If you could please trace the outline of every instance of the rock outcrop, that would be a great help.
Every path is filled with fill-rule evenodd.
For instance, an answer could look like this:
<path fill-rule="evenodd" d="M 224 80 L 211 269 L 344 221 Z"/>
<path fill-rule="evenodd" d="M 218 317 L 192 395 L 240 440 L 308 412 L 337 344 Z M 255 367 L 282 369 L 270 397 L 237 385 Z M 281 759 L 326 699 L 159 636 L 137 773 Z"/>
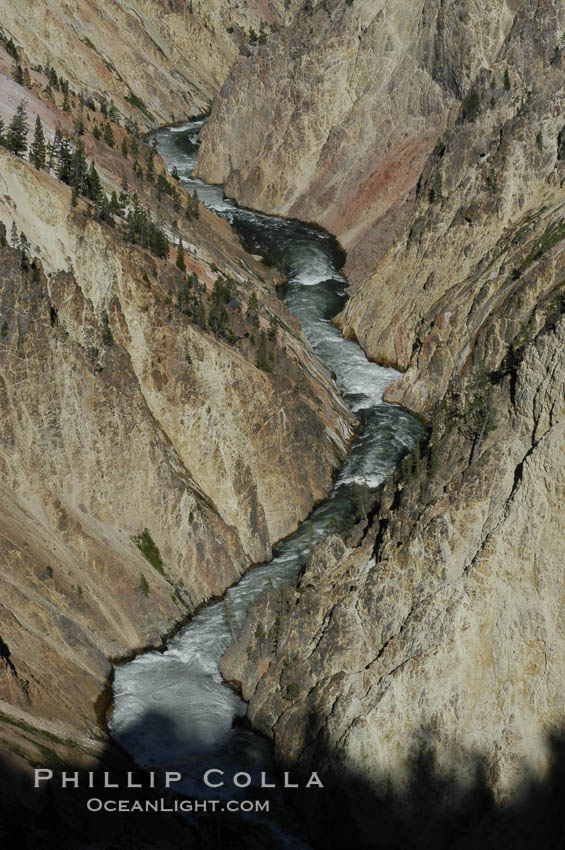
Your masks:
<path fill-rule="evenodd" d="M 551 784 L 558 756 L 551 739 L 565 726 L 565 692 L 562 553 L 565 528 L 561 506 L 565 493 L 564 353 L 565 349 L 564 290 L 560 286 L 560 309 L 548 308 L 544 329 L 520 353 L 519 363 L 490 386 L 489 404 L 496 413 L 496 428 L 482 438 L 477 452 L 477 432 L 470 433 L 450 407 L 436 424 L 427 456 L 413 465 L 409 458 L 398 475 L 385 486 L 370 529 L 359 546 L 349 549 L 339 536 L 328 537 L 315 551 L 297 587 L 271 591 L 252 609 L 239 637 L 221 660 L 225 677 L 241 686 L 253 725 L 274 739 L 278 757 L 287 767 L 317 770 L 336 800 L 301 795 L 315 845 L 374 847 L 376 833 L 383 846 L 437 847 L 504 846 L 530 847 L 557 826 L 557 810 L 548 815 L 541 804 L 557 792 Z M 479 342 L 482 355 L 498 337 L 503 319 L 491 323 Z M 524 796 L 531 810 L 525 831 L 519 802 Z M 255 636 L 260 622 L 264 631 L 259 654 Z"/>
<path fill-rule="evenodd" d="M 394 247 L 381 258 L 373 274 L 355 289 L 339 321 L 346 335 L 356 336 L 371 359 L 395 365 L 406 374 L 401 383 L 390 390 L 388 398 L 424 412 L 432 399 L 442 394 L 452 373 L 463 371 L 476 336 L 488 316 L 501 308 L 527 277 L 550 285 L 553 277 L 551 248 L 562 240 L 565 166 L 558 142 L 563 128 L 562 110 L 564 60 L 562 45 L 565 21 L 561 4 L 529 3 L 518 13 L 496 64 L 481 73 L 464 100 L 456 125 L 439 141 L 419 181 L 414 217 L 402 231 Z M 532 299 L 524 315 L 533 307 Z"/>
<path fill-rule="evenodd" d="M 373 270 L 380 252 L 393 240 L 410 211 L 412 194 L 427 158 L 481 68 L 495 61 L 519 9 L 528 4 L 515 2 L 445 4 L 436 0 L 403 3 L 368 0 L 330 0 L 302 13 L 262 49 L 236 63 L 216 100 L 204 131 L 198 173 L 210 181 L 225 184 L 227 193 L 243 204 L 269 212 L 317 222 L 337 235 L 348 252 L 348 271 L 351 280 L 360 281 Z"/>
<path fill-rule="evenodd" d="M 547 815 L 544 802 L 560 793 L 552 783 L 561 767 L 565 696 L 562 551 L 565 535 L 561 506 L 564 495 L 565 187 L 562 128 L 564 16 L 561 3 L 520 3 L 494 64 L 481 70 L 463 98 L 459 114 L 430 155 L 416 189 L 410 218 L 399 226 L 396 244 L 383 254 L 366 282 L 356 284 L 340 320 L 346 334 L 357 337 L 370 357 L 406 371 L 385 396 L 428 417 L 428 439 L 384 487 L 359 546 L 332 536 L 317 549 L 297 587 L 267 594 L 250 613 L 240 635 L 221 661 L 224 675 L 241 687 L 253 725 L 273 738 L 281 763 L 320 771 L 337 795 L 333 800 L 308 798 L 304 807 L 320 846 L 375 847 L 375 834 L 383 846 L 444 847 L 553 845 L 556 810 Z M 259 648 L 255 637 L 259 621 L 267 634 Z"/>
<path fill-rule="evenodd" d="M 52 0 L 8 0 L 3 5 L 2 29 L 6 37 L 12 37 L 18 47 L 23 47 L 30 66 L 47 65 L 69 81 L 73 89 L 88 91 L 98 99 L 113 100 L 121 113 L 139 122 L 144 127 L 171 122 L 208 110 L 210 101 L 220 88 L 242 46 L 248 43 L 250 30 L 257 32 L 275 30 L 290 18 L 297 5 L 296 0 L 287 5 L 281 0 L 258 0 L 237 4 L 219 0 L 137 0 L 131 3 L 117 3 L 110 0 L 80 0 L 72 4 L 61 4 Z"/>

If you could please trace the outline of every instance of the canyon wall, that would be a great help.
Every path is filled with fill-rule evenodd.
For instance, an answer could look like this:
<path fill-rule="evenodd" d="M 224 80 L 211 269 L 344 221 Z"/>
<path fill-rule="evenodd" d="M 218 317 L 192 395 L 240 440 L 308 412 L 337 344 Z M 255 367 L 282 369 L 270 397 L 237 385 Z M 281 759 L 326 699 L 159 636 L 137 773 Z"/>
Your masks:
<path fill-rule="evenodd" d="M 345 334 L 357 337 L 371 359 L 395 365 L 407 374 L 389 394 L 389 400 L 402 401 L 415 410 L 426 411 L 430 400 L 442 394 L 452 373 L 464 369 L 478 331 L 491 313 L 497 311 L 525 276 L 547 276 L 547 250 L 561 239 L 565 168 L 562 146 L 563 53 L 564 19 L 560 3 L 528 3 L 520 11 L 495 65 L 482 71 L 464 99 L 456 124 L 442 137 L 426 165 L 418 185 L 412 219 L 366 281 L 355 288 L 339 322 Z"/>
<path fill-rule="evenodd" d="M 0 147 L 1 284 L 0 289 L 0 500 L 1 598 L 0 687 L 1 737 L 4 748 L 41 764 L 49 754 L 75 761 L 104 748 L 102 690 L 113 660 L 144 646 L 161 644 L 162 636 L 205 600 L 222 593 L 250 564 L 270 559 L 273 543 L 291 532 L 332 487 L 332 473 L 347 454 L 354 423 L 327 371 L 274 291 L 275 276 L 242 248 L 228 224 L 203 207 L 187 218 L 188 195 L 179 184 L 160 194 L 166 172 L 161 158 L 138 138 L 139 159 L 154 162 L 156 180 L 142 180 L 129 157 L 116 151 L 122 138 L 131 146 L 134 137 L 114 123 L 115 147 L 93 137 L 89 116 L 80 142 L 97 167 L 107 197 L 129 181 L 126 209 L 149 208 L 172 243 L 184 242 L 184 269 L 172 251 L 158 256 L 131 240 L 131 222 L 123 210 L 110 217 L 105 206 L 97 207 L 51 173 Z M 41 74 L 34 74 L 31 90 L 0 77 L 0 114 L 10 119 L 16 104 L 24 99 L 29 122 L 40 114 L 49 142 L 57 128 L 70 136 L 80 111 L 76 103 L 67 114 L 42 96 Z M 211 324 L 222 286 L 228 287 L 222 324 Z M 264 362 L 259 363 L 257 344 L 263 333 Z"/>
<path fill-rule="evenodd" d="M 244 205 L 321 224 L 337 235 L 349 253 L 347 269 L 351 280 L 359 281 L 372 270 L 381 249 L 390 243 L 409 212 L 411 195 L 427 158 L 480 69 L 495 61 L 521 2 L 443 4 L 437 0 L 401 3 L 369 0 L 330 0 L 298 15 L 293 23 L 251 56 L 238 60 L 213 104 L 211 116 L 203 132 L 198 173 L 210 181 L 226 184 L 226 192 Z"/>
<path fill-rule="evenodd" d="M 95 3 L 85 0 L 63 4 L 49 0 L 5 0 L 1 25 L 4 33 L 25 49 L 31 65 L 50 65 L 59 74 L 68 79 L 73 89 L 86 90 L 98 98 L 112 99 L 121 113 L 135 120 L 144 128 L 177 120 L 206 111 L 212 98 L 220 88 L 241 47 L 248 43 L 250 30 L 270 32 L 289 20 L 298 3 L 285 4 L 282 0 L 257 0 L 236 4 L 220 0 L 138 0 L 128 3 L 118 3 L 107 0 Z"/>
<path fill-rule="evenodd" d="M 396 244 L 379 254 L 373 273 L 353 284 L 351 297 L 339 320 L 346 334 L 357 338 L 372 359 L 397 366 L 406 373 L 385 395 L 421 413 L 428 420 L 428 436 L 377 496 L 369 521 L 353 535 L 331 536 L 315 550 L 298 586 L 267 593 L 252 611 L 222 662 L 223 674 L 242 689 L 253 725 L 273 738 L 281 764 L 320 772 L 336 796 L 306 799 L 303 807 L 319 846 L 399 847 L 550 846 L 558 839 L 560 785 L 565 696 L 562 552 L 565 532 L 561 507 L 565 489 L 563 399 L 565 323 L 565 167 L 563 100 L 565 19 L 562 4 L 546 1 L 518 4 L 506 37 L 463 94 L 460 106 L 427 160 L 414 192 L 406 222 L 398 219 Z M 257 642 L 259 622 L 267 635 Z"/>
<path fill-rule="evenodd" d="M 526 281 L 496 316 L 489 317 L 476 340 L 474 366 L 464 378 L 454 377 L 434 418 L 428 448 L 405 459 L 398 473 L 383 487 L 359 544 L 346 536 L 331 536 L 316 548 L 296 588 L 288 586 L 267 593 L 254 607 L 220 663 L 225 678 L 241 687 L 252 725 L 273 738 L 280 763 L 307 776 L 316 769 L 328 790 L 297 798 L 310 827 L 313 846 L 506 847 L 554 846 L 561 818 L 562 738 L 565 721 L 565 642 L 563 564 L 565 473 L 565 344 L 565 268 L 561 243 L 561 255 L 548 258 L 544 279 Z M 521 305 L 540 296 L 526 335 L 520 330 L 508 345 L 506 331 L 520 324 Z M 483 374 L 481 363 L 497 367 Z"/>

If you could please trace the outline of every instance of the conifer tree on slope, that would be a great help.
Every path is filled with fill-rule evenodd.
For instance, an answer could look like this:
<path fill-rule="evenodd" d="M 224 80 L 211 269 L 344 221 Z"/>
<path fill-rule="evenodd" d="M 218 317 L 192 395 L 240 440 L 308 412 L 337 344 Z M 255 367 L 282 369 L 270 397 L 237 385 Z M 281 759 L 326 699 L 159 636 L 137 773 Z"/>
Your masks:
<path fill-rule="evenodd" d="M 18 107 L 10 124 L 7 136 L 7 149 L 18 156 L 27 153 L 27 140 L 28 126 L 24 103 L 22 102 Z"/>
<path fill-rule="evenodd" d="M 30 160 L 36 169 L 40 170 L 45 168 L 46 162 L 46 152 L 45 139 L 41 121 L 38 115 L 36 117 L 34 135 L 30 151 Z"/>

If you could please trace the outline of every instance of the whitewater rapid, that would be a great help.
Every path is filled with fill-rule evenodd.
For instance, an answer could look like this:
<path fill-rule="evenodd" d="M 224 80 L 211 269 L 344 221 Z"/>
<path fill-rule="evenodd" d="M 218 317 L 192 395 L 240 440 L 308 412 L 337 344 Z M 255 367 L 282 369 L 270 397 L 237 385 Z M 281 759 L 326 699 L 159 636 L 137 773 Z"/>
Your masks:
<path fill-rule="evenodd" d="M 276 547 L 272 562 L 247 572 L 237 585 L 228 591 L 225 599 L 202 609 L 184 629 L 171 640 L 165 652 L 148 652 L 114 671 L 114 709 L 110 723 L 111 732 L 141 766 L 182 772 L 183 780 L 176 790 L 198 799 L 211 794 L 202 783 L 203 770 L 212 767 L 224 770 L 229 776 L 241 769 L 252 774 L 256 786 L 263 771 L 275 772 L 271 743 L 236 722 L 245 715 L 246 705 L 222 680 L 217 663 L 231 640 L 231 630 L 242 623 L 249 603 L 267 587 L 295 582 L 312 548 L 333 528 L 340 527 L 354 512 L 351 487 L 360 483 L 376 489 L 412 446 L 420 428 L 416 420 L 404 410 L 382 402 L 385 389 L 399 374 L 369 362 L 356 342 L 344 339 L 331 320 L 344 303 L 346 282 L 339 270 L 342 258 L 333 237 L 308 226 L 241 209 L 224 197 L 221 187 L 209 186 L 190 177 L 196 164 L 200 121 L 156 133 L 159 149 L 170 170 L 177 168 L 184 186 L 197 193 L 203 202 L 232 223 L 246 248 L 282 268 L 288 280 L 284 287 L 284 300 L 290 311 L 296 315 L 315 350 L 335 374 L 335 380 L 346 401 L 362 422 L 358 437 L 336 480 L 334 490 L 297 532 Z M 298 824 L 293 824 L 282 799 L 275 800 L 280 817 L 270 815 L 264 822 L 282 846 L 296 850 L 307 847 Z M 215 797 L 233 796 L 233 788 L 215 791 Z"/>

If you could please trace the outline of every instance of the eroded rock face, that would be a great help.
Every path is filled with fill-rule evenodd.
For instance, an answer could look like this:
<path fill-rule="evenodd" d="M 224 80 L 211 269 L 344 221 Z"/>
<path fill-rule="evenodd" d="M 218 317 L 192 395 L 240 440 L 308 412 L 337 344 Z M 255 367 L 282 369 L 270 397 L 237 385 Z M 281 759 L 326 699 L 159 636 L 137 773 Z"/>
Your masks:
<path fill-rule="evenodd" d="M 481 326 L 528 280 L 537 291 L 553 285 L 555 271 L 551 248 L 561 241 L 564 165 L 559 153 L 562 126 L 563 64 L 562 40 L 565 23 L 561 3 L 527 4 L 518 14 L 495 66 L 481 73 L 464 102 L 457 124 L 445 135 L 432 154 L 420 180 L 414 214 L 393 248 L 383 256 L 373 274 L 355 291 L 338 321 L 346 334 L 357 337 L 370 358 L 395 365 L 407 374 L 386 396 L 423 412 L 433 399 L 442 394 L 453 372 L 463 372 Z M 536 298 L 530 295 L 529 310 Z"/>
<path fill-rule="evenodd" d="M 565 530 L 561 505 L 565 492 L 564 354 L 565 323 L 563 319 L 526 348 L 516 371 L 491 388 L 498 422 L 469 466 L 473 443 L 457 425 L 443 436 L 439 455 L 410 476 L 406 469 L 385 487 L 373 526 L 360 546 L 351 550 L 335 535 L 316 549 L 296 591 L 290 588 L 267 594 L 252 612 L 221 664 L 225 677 L 242 685 L 252 723 L 273 739 L 283 763 L 318 771 L 338 793 L 335 803 L 341 815 L 332 819 L 314 797 L 304 800 L 315 835 L 330 846 L 342 847 L 345 833 L 355 836 L 355 846 L 372 847 L 377 828 L 381 839 L 421 846 L 433 838 L 439 846 L 460 846 L 454 836 L 450 844 L 434 819 L 443 812 L 443 830 L 450 821 L 449 809 L 461 800 L 475 823 L 467 825 L 467 839 L 478 829 L 483 841 L 514 836 L 517 846 L 527 846 L 531 836 L 520 835 L 520 809 L 516 809 L 505 829 L 481 807 L 480 794 L 492 794 L 501 807 L 529 789 L 528 782 L 550 779 L 555 755 L 549 739 L 565 722 L 562 546 Z M 258 647 L 256 626 L 261 622 L 266 635 Z M 425 813 L 409 809 L 428 798 Z"/>
<path fill-rule="evenodd" d="M 205 179 L 226 184 L 226 191 L 244 205 L 320 223 L 337 235 L 348 252 L 348 269 L 351 279 L 358 281 L 371 272 L 384 245 L 390 244 L 409 211 L 411 195 L 427 158 L 480 68 L 494 61 L 510 29 L 517 9 L 528 4 L 512 2 L 443 4 L 436 0 L 400 3 L 369 0 L 335 1 L 317 5 L 312 15 L 304 12 L 261 51 L 237 62 L 213 105 L 211 117 L 204 130 L 198 171 Z"/>
<path fill-rule="evenodd" d="M 565 175 L 561 156 L 564 16 L 561 3 L 520 3 L 496 63 L 480 72 L 462 103 L 460 115 L 431 154 L 415 192 L 413 213 L 366 283 L 356 286 L 340 320 L 346 334 L 357 337 L 370 357 L 407 371 L 386 395 L 429 417 L 429 442 L 384 487 L 368 533 L 357 547 L 332 536 L 316 550 L 297 587 L 265 595 L 222 660 L 223 675 L 241 686 L 253 725 L 273 738 L 281 762 L 324 774 L 337 795 L 331 801 L 304 800 L 320 845 L 375 847 L 375 834 L 384 846 L 531 846 L 536 834 L 522 829 L 521 794 L 538 825 L 556 823 L 537 805 L 555 778 L 554 736 L 564 729 L 563 519 L 565 426 L 563 420 L 564 379 Z M 495 817 L 489 807 L 493 800 L 500 808 Z"/>
<path fill-rule="evenodd" d="M 224 0 L 192 0 L 142 0 L 133 4 L 85 0 L 66 5 L 50 0 L 9 0 L 4 4 L 2 25 L 5 33 L 25 49 L 30 65 L 49 64 L 56 72 L 69 80 L 73 89 L 86 89 L 96 96 L 112 97 L 122 114 L 129 115 L 145 127 L 169 122 L 205 111 L 224 80 L 243 43 L 247 43 L 249 31 L 280 26 L 290 18 L 297 5 L 296 0 L 287 5 L 280 0 L 253 0 L 235 5 Z M 127 100 L 132 94 L 141 100 L 141 110 Z"/>
<path fill-rule="evenodd" d="M 243 322 L 251 290 L 259 296 L 259 327 L 274 314 L 284 322 L 272 344 L 273 373 L 256 368 L 254 350 L 240 345 L 230 345 L 189 321 L 177 305 L 186 279 L 170 260 L 157 258 L 124 240 L 123 234 L 90 217 L 83 201 L 73 210 L 68 187 L 2 149 L 0 218 L 24 232 L 31 248 L 29 257 L 7 246 L 3 233 L 0 297 L 0 407 L 2 412 L 0 537 L 3 556 L 2 639 L 9 652 L 1 658 L 1 711 L 92 747 L 97 733 L 95 703 L 110 668 L 109 659 L 153 643 L 204 600 L 223 592 L 250 563 L 269 559 L 273 542 L 288 534 L 332 487 L 332 470 L 346 454 L 353 423 L 331 380 L 269 284 L 258 280 L 259 265 L 239 246 L 228 225 L 203 209 L 197 223 L 189 226 L 188 271 L 198 274 L 203 299 L 216 276 L 211 266 L 234 278 L 234 322 Z M 147 528 L 161 558 L 148 563 L 134 541 Z"/>

